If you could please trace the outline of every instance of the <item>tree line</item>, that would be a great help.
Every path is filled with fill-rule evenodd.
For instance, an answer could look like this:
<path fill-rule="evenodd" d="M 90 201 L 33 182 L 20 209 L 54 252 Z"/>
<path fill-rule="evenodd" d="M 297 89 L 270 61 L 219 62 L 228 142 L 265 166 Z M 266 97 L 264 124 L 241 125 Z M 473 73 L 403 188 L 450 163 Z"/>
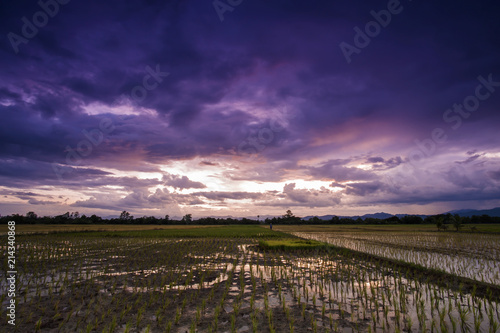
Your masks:
<path fill-rule="evenodd" d="M 410 224 L 435 224 L 439 230 L 446 230 L 451 227 L 458 231 L 465 224 L 480 224 L 500 223 L 500 217 L 494 217 L 486 215 L 467 217 L 462 217 L 458 215 L 447 214 L 443 214 L 428 216 L 424 218 L 414 215 L 409 215 L 401 217 L 393 216 L 385 219 L 371 218 L 364 218 L 366 219 L 333 216 L 331 219 L 321 219 L 316 216 L 308 220 L 295 216 L 289 209 L 285 214 L 278 217 L 268 218 L 261 220 L 259 215 L 256 219 L 244 218 L 221 218 L 205 217 L 193 219 L 192 214 L 186 214 L 180 219 L 171 219 L 168 214 L 161 218 L 150 216 L 135 217 L 126 211 L 122 211 L 119 217 L 105 219 L 94 214 L 90 216 L 84 214 L 80 215 L 79 212 L 67 212 L 64 214 L 51 217 L 46 215 L 42 217 L 33 212 L 29 212 L 25 215 L 16 214 L 0 217 L 1 224 L 10 221 L 14 221 L 18 224 L 124 224 L 147 225 L 183 225 L 190 224 L 197 225 L 262 224 L 277 224 L 328 225 L 357 225 Z"/>

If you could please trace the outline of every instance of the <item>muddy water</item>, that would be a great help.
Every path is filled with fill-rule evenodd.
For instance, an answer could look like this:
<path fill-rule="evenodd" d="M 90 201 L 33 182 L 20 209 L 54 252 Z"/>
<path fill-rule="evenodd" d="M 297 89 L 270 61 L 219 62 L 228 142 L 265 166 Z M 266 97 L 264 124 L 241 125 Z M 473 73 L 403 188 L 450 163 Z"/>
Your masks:
<path fill-rule="evenodd" d="M 360 331 L 369 332 L 422 331 L 476 331 L 487 332 L 500 321 L 498 304 L 466 294 L 459 295 L 431 284 L 421 283 L 406 279 L 396 272 L 378 267 L 369 262 L 349 260 L 345 258 L 324 253 L 310 254 L 261 252 L 252 244 L 240 244 L 236 247 L 221 244 L 219 249 L 208 254 L 193 254 L 189 248 L 181 251 L 184 245 L 182 241 L 136 243 L 133 251 L 160 245 L 175 244 L 174 249 L 179 249 L 179 260 L 169 263 L 170 250 L 154 267 L 139 264 L 153 253 L 160 255 L 160 250 L 137 252 L 137 265 L 131 265 L 129 270 L 124 262 L 128 255 L 109 249 L 93 249 L 92 256 L 84 255 L 67 268 L 67 274 L 56 269 L 40 270 L 35 274 L 20 274 L 21 299 L 26 298 L 26 307 L 31 299 L 42 300 L 70 297 L 71 284 L 94 283 L 98 288 L 98 297 L 104 301 L 112 299 L 117 295 L 144 295 L 144 299 L 157 292 L 173 297 L 173 303 L 169 309 L 168 321 L 172 319 L 184 296 L 176 299 L 176 294 L 189 295 L 199 295 L 194 303 L 188 303 L 177 325 L 172 325 L 172 332 L 187 332 L 198 308 L 203 301 L 211 305 L 204 311 L 197 332 L 208 332 L 216 317 L 216 309 L 220 305 L 218 332 L 231 332 L 231 318 L 236 318 L 236 331 L 252 331 L 252 316 L 257 316 L 259 321 L 258 332 L 269 331 L 261 323 L 266 321 L 266 314 L 272 311 L 275 324 L 283 331 L 293 319 L 296 333 L 312 331 L 313 321 L 317 332 L 329 331 L 346 332 Z M 155 328 L 156 319 L 155 308 L 146 312 L 144 316 L 154 329 L 150 332 L 165 332 L 164 328 Z M 173 277 L 163 284 L 154 278 L 168 275 Z M 132 326 L 131 332 L 144 332 L 144 324 L 137 327 Z M 211 272 L 210 278 L 200 281 L 204 272 Z M 209 295 L 211 290 L 215 291 L 214 302 Z M 81 319 L 84 315 L 78 311 L 74 316 Z M 125 332 L 122 323 L 116 331 Z M 286 309 L 291 313 L 291 317 L 285 317 Z"/>
<path fill-rule="evenodd" d="M 246 281 L 243 292 L 252 290 L 251 277 L 259 279 L 260 284 L 274 285 L 265 296 L 257 297 L 251 307 L 259 311 L 265 311 L 266 307 L 277 309 L 284 307 L 305 306 L 307 314 L 315 316 L 320 328 L 342 332 L 350 332 L 354 330 L 377 332 L 390 332 L 406 330 L 419 331 L 433 330 L 442 331 L 446 330 L 458 332 L 474 331 L 476 327 L 482 332 L 487 332 L 496 323 L 500 322 L 498 305 L 469 295 L 458 295 L 449 290 L 444 290 L 429 284 L 422 284 L 407 280 L 399 276 L 394 272 L 381 272 L 369 263 L 344 264 L 338 259 L 330 260 L 323 258 L 300 257 L 288 258 L 270 255 L 276 265 L 248 264 L 234 266 L 230 263 L 216 282 L 227 282 L 228 271 L 236 272 L 224 310 L 230 314 L 236 301 L 236 295 L 240 294 L 242 288 L 238 282 L 238 274 L 243 274 Z M 247 262 L 263 258 L 263 253 L 241 250 Z M 202 286 L 198 284 L 176 287 L 181 288 L 211 288 L 213 283 Z M 243 297 L 242 309 L 248 308 L 252 296 Z M 346 270 L 352 271 L 355 275 L 347 275 Z"/>
<path fill-rule="evenodd" d="M 340 233 L 292 233 L 297 236 L 325 242 L 334 245 L 370 254 L 420 265 L 476 280 L 500 285 L 500 257 L 499 253 L 500 239 L 495 236 L 484 239 L 480 237 L 475 240 L 448 242 L 443 250 L 444 241 L 440 238 L 433 236 L 414 238 L 391 236 L 392 237 L 359 235 L 354 236 Z"/>
<path fill-rule="evenodd" d="M 306 301 L 308 307 L 312 307 L 314 312 L 322 313 L 324 305 L 326 310 L 318 320 L 324 327 L 329 326 L 329 319 L 331 315 L 334 321 L 343 318 L 348 318 L 349 326 L 343 328 L 355 327 L 360 324 L 363 329 L 378 332 L 392 332 L 399 330 L 425 331 L 430 330 L 442 331 L 446 330 L 458 332 L 478 330 L 485 333 L 500 322 L 499 308 L 498 303 L 491 302 L 468 295 L 458 295 L 449 290 L 442 289 L 430 284 L 422 284 L 406 280 L 394 272 L 382 272 L 368 263 L 362 262 L 353 265 L 349 268 L 356 274 L 348 278 L 339 266 L 339 260 L 330 261 L 317 258 L 297 258 L 288 262 L 281 258 L 285 268 L 279 267 L 280 277 L 284 275 L 294 277 L 287 285 L 288 296 L 294 287 L 298 290 L 301 299 Z M 258 270 L 264 271 L 267 282 L 271 281 L 272 272 L 276 267 L 258 268 Z M 343 275 L 339 280 L 334 277 Z M 332 275 L 327 272 L 337 272 Z"/>

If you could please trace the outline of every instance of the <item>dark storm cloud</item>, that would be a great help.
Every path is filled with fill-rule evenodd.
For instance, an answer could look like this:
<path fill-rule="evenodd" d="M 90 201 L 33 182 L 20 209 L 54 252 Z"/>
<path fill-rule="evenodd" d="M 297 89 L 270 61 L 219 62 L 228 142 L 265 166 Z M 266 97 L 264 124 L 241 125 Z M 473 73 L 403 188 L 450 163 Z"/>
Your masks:
<path fill-rule="evenodd" d="M 299 99 L 298 106 L 307 111 L 294 135 L 313 129 L 318 130 L 333 123 L 340 126 L 353 117 L 377 117 L 391 114 L 396 122 L 401 116 L 419 118 L 435 111 L 422 106 L 418 112 L 410 112 L 419 98 L 408 101 L 410 90 L 417 96 L 426 91 L 428 100 L 440 96 L 446 83 L 451 82 L 458 86 L 472 80 L 480 73 L 479 69 L 472 75 L 452 76 L 454 66 L 463 69 L 463 53 L 450 58 L 449 53 L 460 46 L 446 34 L 435 36 L 431 29 L 412 31 L 412 22 L 420 22 L 421 15 L 428 16 L 431 23 L 440 27 L 444 24 L 425 5 L 409 4 L 400 17 L 394 17 L 393 22 L 359 56 L 360 60 L 349 66 L 336 64 L 335 60 L 342 60 L 342 54 L 333 41 L 349 40 L 353 35 L 352 27 L 365 23 L 370 10 L 377 9 L 376 4 L 335 4 L 324 1 L 312 4 L 288 3 L 249 3 L 239 7 L 230 23 L 238 28 L 237 33 L 219 23 L 211 3 L 184 2 L 136 2 L 121 6 L 114 2 L 81 4 L 75 2 L 62 7 L 50 26 L 40 29 L 39 35 L 22 48 L 21 54 L 37 54 L 27 60 L 21 57 L 14 58 L 21 66 L 14 66 L 11 77 L 27 91 L 38 96 L 31 108 L 47 117 L 78 111 L 81 103 L 100 102 L 111 105 L 142 81 L 145 67 L 158 65 L 173 73 L 139 105 L 154 109 L 169 121 L 175 134 L 178 127 L 190 138 L 180 147 L 175 141 L 154 144 L 146 138 L 137 146 L 144 146 L 152 157 L 187 157 L 199 154 L 211 154 L 214 150 L 199 145 L 228 149 L 235 145 L 235 138 L 228 135 L 236 126 L 251 122 L 251 117 L 235 119 L 235 110 L 228 110 L 232 116 L 223 116 L 218 112 L 207 112 L 207 106 L 219 102 L 227 93 L 229 87 L 241 78 L 252 74 L 260 63 L 269 69 L 284 63 L 300 65 L 296 69 L 290 68 L 295 81 L 287 82 L 276 78 L 273 82 L 259 81 L 269 88 L 266 101 L 270 102 L 274 97 Z M 439 77 L 413 83 L 408 78 L 408 64 L 401 59 L 407 59 L 432 32 L 431 49 L 435 58 L 432 63 L 436 68 L 439 60 L 446 60 L 451 69 Z M 474 33 L 467 31 L 462 37 L 492 48 L 491 43 L 486 43 L 489 35 L 479 33 L 495 26 L 486 9 L 493 4 L 482 4 L 473 9 L 479 14 L 487 16 L 482 25 L 474 25 Z M 9 7 L 7 28 L 15 32 L 21 22 L 12 18 L 23 12 L 20 7 Z M 430 58 L 425 57 L 409 66 L 415 72 L 421 67 L 429 65 Z M 256 96 L 251 89 L 234 92 L 234 97 L 247 98 Z M 447 15 L 463 18 L 463 14 L 456 4 Z M 426 83 L 441 81 L 443 88 L 431 91 Z M 394 41 L 404 43 L 388 52 L 383 47 Z M 38 83 L 27 88 L 23 80 L 26 76 Z M 436 38 L 446 41 L 448 48 L 439 48 Z M 402 32 L 416 35 L 413 46 L 407 42 L 410 38 Z M 454 24 L 455 31 L 464 31 L 463 24 Z M 32 13 L 37 7 L 25 8 L 25 15 Z M 27 72 L 25 63 L 30 63 L 35 69 Z M 297 20 L 300 24 L 289 26 L 290 21 Z M 259 14 L 259 23 L 250 18 Z M 146 120 L 139 117 L 137 125 Z M 213 134 L 215 128 L 219 129 L 218 135 Z M 273 26 L 273 34 L 266 33 Z M 332 31 L 328 35 L 319 31 Z M 368 63 L 363 57 L 374 60 Z M 449 104 L 443 101 L 443 108 Z"/>
<path fill-rule="evenodd" d="M 290 207 L 303 207 L 307 208 L 324 207 L 333 207 L 337 205 L 341 202 L 341 195 L 323 187 L 320 189 L 297 189 L 295 183 L 284 184 L 282 193 L 276 193 L 268 192 L 268 198 L 258 203 L 261 206 Z"/>
<path fill-rule="evenodd" d="M 382 204 L 386 203 L 393 204 L 413 204 L 424 205 L 439 202 L 449 203 L 458 202 L 464 203 L 478 201 L 493 201 L 497 200 L 500 194 L 500 189 L 481 190 L 475 189 L 460 189 L 460 191 L 455 190 L 430 192 L 428 188 L 427 189 L 415 190 L 411 192 L 404 191 L 400 193 L 400 196 L 396 197 L 382 197 L 382 196 L 374 198 L 367 197 L 369 202 L 372 204 Z"/>
<path fill-rule="evenodd" d="M 247 181 L 270 182 L 278 182 L 284 180 L 286 174 L 286 170 L 292 170 L 297 169 L 297 165 L 293 162 L 289 161 L 276 161 L 268 163 L 254 165 L 250 165 L 250 168 L 243 168 L 224 172 L 224 176 L 231 180 L 238 181 Z"/>
<path fill-rule="evenodd" d="M 457 166 L 449 169 L 444 175 L 444 179 L 460 188 L 465 189 L 478 189 L 476 190 L 486 189 L 492 186 L 493 184 L 491 180 L 488 176 L 488 172 L 482 168 L 467 169 Z"/>
<path fill-rule="evenodd" d="M 177 193 L 172 193 L 165 189 L 157 189 L 152 192 L 146 189 L 133 189 L 132 191 L 123 197 L 111 194 L 111 195 L 104 193 L 95 194 L 90 198 L 86 200 L 80 200 L 70 205 L 73 207 L 79 207 L 101 209 L 116 211 L 121 211 L 125 209 L 137 210 L 148 209 L 161 209 L 167 207 L 176 207 L 180 204 L 185 205 L 193 205 L 204 204 L 203 201 L 195 197 L 189 195 Z"/>
<path fill-rule="evenodd" d="M 0 195 L 2 195 L 5 197 L 9 196 L 13 196 L 22 200 L 26 200 L 27 201 L 31 204 L 33 204 L 37 202 L 42 202 L 44 201 L 40 201 L 35 197 L 49 198 L 53 198 L 50 196 L 44 196 L 44 195 L 31 192 L 18 191 L 0 190 Z M 52 203 L 54 202 L 49 202 Z"/>
<path fill-rule="evenodd" d="M 431 170 L 419 171 L 414 174 L 406 174 L 400 178 L 385 177 L 373 182 L 364 182 L 347 184 L 346 196 L 350 194 L 359 196 L 359 203 L 379 205 L 384 204 L 414 204 L 425 205 L 435 202 L 444 202 L 448 203 L 459 202 L 496 201 L 500 191 L 500 184 L 492 178 L 492 174 L 485 165 L 498 163 L 491 159 L 484 164 L 459 164 L 451 163 L 442 170 Z"/>
<path fill-rule="evenodd" d="M 71 172 L 67 183 L 61 183 L 57 178 L 52 168 L 51 164 L 42 162 L 32 161 L 17 159 L 4 159 L 0 161 L 0 184 L 4 186 L 11 186 L 15 188 L 31 188 L 34 186 L 48 185 L 59 186 L 63 184 L 66 186 L 73 184 L 76 186 L 80 186 L 82 180 L 94 179 L 99 176 L 110 175 L 110 173 L 101 170 L 89 168 L 70 168 L 72 172 Z"/>
<path fill-rule="evenodd" d="M 384 189 L 385 185 L 382 182 L 376 181 L 372 182 L 362 183 L 354 183 L 350 184 L 346 187 L 345 194 L 350 195 L 360 196 L 364 196 L 372 194 L 383 189 Z"/>
<path fill-rule="evenodd" d="M 56 204 L 59 202 L 53 201 L 42 200 L 34 199 L 29 199 L 28 202 L 29 204 L 34 205 L 49 205 Z"/>
<path fill-rule="evenodd" d="M 7 88 L 3 87 L 0 90 L 0 100 L 6 101 L 4 100 L 10 100 L 19 101 L 21 96 L 17 93 L 11 91 Z"/>
<path fill-rule="evenodd" d="M 399 156 L 396 156 L 391 158 L 387 160 L 381 157 L 371 157 L 366 160 L 366 163 L 372 164 L 372 167 L 377 170 L 388 170 L 396 167 L 403 163 L 404 163 L 403 158 Z"/>
<path fill-rule="evenodd" d="M 321 164 L 317 167 L 307 167 L 307 173 L 315 179 L 326 180 L 334 180 L 337 182 L 349 181 L 362 180 L 370 180 L 376 177 L 376 176 L 373 172 L 367 171 L 354 167 L 346 167 L 345 165 L 352 161 L 348 160 L 340 160 L 330 160 Z"/>
<path fill-rule="evenodd" d="M 496 181 L 500 181 L 500 170 L 496 170 L 494 171 L 490 171 L 487 173 L 490 178 Z"/>
<path fill-rule="evenodd" d="M 370 163 L 380 163 L 385 162 L 384 158 L 380 157 L 371 157 L 367 159 L 367 162 Z"/>
<path fill-rule="evenodd" d="M 199 163 L 199 165 L 204 166 L 217 166 L 220 164 L 208 161 L 203 161 Z"/>
<path fill-rule="evenodd" d="M 52 164 L 41 162 L 13 160 L 0 160 L 0 185 L 7 186 L 11 186 L 15 188 L 30 188 L 36 185 L 59 186 L 70 189 L 86 189 L 97 188 L 107 186 L 118 186 L 127 189 L 146 188 L 163 184 L 163 181 L 156 179 L 140 179 L 136 177 L 118 177 L 109 172 L 103 171 L 99 169 L 92 168 L 63 166 L 64 173 L 64 177 L 61 181 L 57 177 Z M 27 196 L 26 192 L 13 192 L 8 193 L 11 195 L 21 196 Z"/>
<path fill-rule="evenodd" d="M 25 198 L 30 197 L 37 196 L 38 194 L 31 192 L 16 191 L 2 190 L 1 192 L 0 190 L 0 195 L 14 195 L 16 196 Z"/>
<path fill-rule="evenodd" d="M 457 161 L 454 163 L 461 164 L 465 164 L 470 163 L 476 160 L 482 156 L 483 155 L 485 154 L 476 154 L 474 155 L 473 155 L 467 158 L 466 160 L 462 161 Z"/>

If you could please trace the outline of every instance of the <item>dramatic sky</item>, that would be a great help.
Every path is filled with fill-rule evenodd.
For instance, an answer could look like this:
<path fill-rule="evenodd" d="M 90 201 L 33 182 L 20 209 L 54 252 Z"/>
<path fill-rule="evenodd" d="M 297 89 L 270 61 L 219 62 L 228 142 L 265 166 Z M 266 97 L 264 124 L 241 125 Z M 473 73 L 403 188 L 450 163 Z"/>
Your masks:
<path fill-rule="evenodd" d="M 55 215 L 70 211 L 112 217 L 125 209 L 135 216 L 149 215 L 179 217 L 190 212 L 194 217 L 280 215 L 290 208 L 297 216 L 333 214 L 352 215 L 377 212 L 429 214 L 464 208 L 482 209 L 500 206 L 500 6 L 496 0 L 311 1 L 299 0 L 133 0 L 129 1 L 25 0 L 0 3 L 0 215 L 33 211 L 40 215 Z"/>

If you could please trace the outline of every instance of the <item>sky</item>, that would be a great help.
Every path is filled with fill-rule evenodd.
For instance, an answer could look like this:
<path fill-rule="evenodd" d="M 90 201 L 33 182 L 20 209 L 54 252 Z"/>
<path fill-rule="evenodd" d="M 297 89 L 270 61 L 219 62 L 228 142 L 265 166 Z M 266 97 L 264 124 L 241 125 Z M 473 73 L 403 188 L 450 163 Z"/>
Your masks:
<path fill-rule="evenodd" d="M 38 1 L 2 1 L 0 12 L 0 215 L 34 212 L 43 217 L 76 211 L 86 215 L 117 216 L 123 209 L 135 216 L 220 216 L 251 217 L 283 214 L 289 208 L 296 216 L 325 215 L 358 215 L 377 212 L 420 214 L 434 214 L 456 209 L 486 209 L 500 206 L 500 19 L 500 4 L 496 1 L 414 1 L 184 0 L 147 0 L 115 1 L 44 0 Z"/>

